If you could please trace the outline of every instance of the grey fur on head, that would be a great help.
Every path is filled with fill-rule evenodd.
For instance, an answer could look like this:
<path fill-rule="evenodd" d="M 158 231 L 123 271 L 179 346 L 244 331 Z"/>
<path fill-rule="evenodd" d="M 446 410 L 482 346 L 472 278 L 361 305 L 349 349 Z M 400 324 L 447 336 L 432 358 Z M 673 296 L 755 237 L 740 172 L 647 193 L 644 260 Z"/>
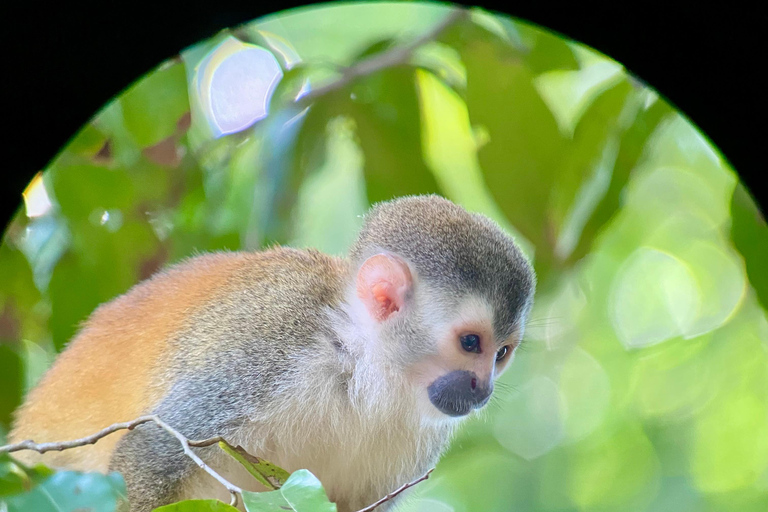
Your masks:
<path fill-rule="evenodd" d="M 495 222 L 483 215 L 470 212 L 446 199 L 436 195 L 402 197 L 375 205 L 368 214 L 357 240 L 349 252 L 353 268 L 358 268 L 366 258 L 382 250 L 394 253 L 410 263 L 420 278 L 439 288 L 459 295 L 476 294 L 489 300 L 494 310 L 494 331 L 499 340 L 506 338 L 518 327 L 517 323 L 530 307 L 535 286 L 535 276 L 531 266 L 512 239 Z"/>

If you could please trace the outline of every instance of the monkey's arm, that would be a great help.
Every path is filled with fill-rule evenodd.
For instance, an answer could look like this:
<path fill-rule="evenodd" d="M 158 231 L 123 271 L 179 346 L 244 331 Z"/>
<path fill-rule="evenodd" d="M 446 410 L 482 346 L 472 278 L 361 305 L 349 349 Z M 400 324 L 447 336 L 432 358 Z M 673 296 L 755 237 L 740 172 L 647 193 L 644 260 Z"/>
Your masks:
<path fill-rule="evenodd" d="M 178 440 L 152 422 L 139 426 L 124 436 L 118 444 L 111 461 L 110 470 L 120 472 L 125 480 L 131 512 L 147 512 L 165 504 L 175 501 L 184 482 L 196 468 L 194 462 L 184 454 Z"/>
<path fill-rule="evenodd" d="M 154 423 L 147 423 L 140 426 L 125 435 L 118 444 L 111 459 L 110 470 L 119 471 L 125 479 L 132 512 L 145 512 L 177 500 L 204 497 L 204 493 L 197 494 L 189 487 L 190 477 L 201 471 L 193 460 L 185 454 L 179 440 Z M 216 384 L 210 378 L 184 379 L 176 383 L 171 392 L 152 412 L 190 440 L 207 438 L 219 435 L 231 440 L 237 433 L 237 425 L 244 423 L 243 410 L 229 407 L 235 401 L 242 402 L 246 392 L 242 382 L 230 374 L 229 385 L 212 393 L 211 387 Z M 192 448 L 201 459 L 210 464 L 219 449 L 213 446 L 205 448 Z M 253 404 L 258 405 L 258 399 L 252 396 Z M 222 496 L 227 493 L 222 486 Z"/>

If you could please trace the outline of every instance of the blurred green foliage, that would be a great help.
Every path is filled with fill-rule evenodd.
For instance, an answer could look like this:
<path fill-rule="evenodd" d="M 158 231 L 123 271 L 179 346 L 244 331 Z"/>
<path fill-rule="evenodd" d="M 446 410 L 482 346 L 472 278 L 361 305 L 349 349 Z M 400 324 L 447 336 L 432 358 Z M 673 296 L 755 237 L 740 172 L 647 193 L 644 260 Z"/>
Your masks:
<path fill-rule="evenodd" d="M 370 203 L 405 194 L 436 192 L 493 218 L 518 239 L 534 263 L 541 282 L 526 340 L 511 370 L 502 376 L 491 405 L 462 429 L 430 479 L 409 492 L 399 511 L 766 511 L 768 503 L 768 227 L 751 198 L 721 155 L 682 115 L 610 59 L 530 25 L 478 11 L 417 50 L 409 61 L 360 78 L 314 99 L 305 111 L 292 102 L 302 87 L 316 88 L 342 77 L 341 68 L 381 54 L 424 33 L 447 16 L 447 7 L 435 4 L 338 4 L 298 10 L 255 21 L 196 45 L 144 77 L 96 115 L 25 191 L 25 207 L 7 228 L 0 251 L 0 435 L 8 429 L 12 411 L 92 310 L 166 265 L 202 251 L 256 249 L 275 242 L 344 253 Z M 271 101 L 269 116 L 238 132 L 215 138 L 198 84 L 209 53 L 228 36 L 271 50 L 285 72 Z M 93 495 L 114 501 L 114 483 L 94 479 Z M 85 485 L 81 476 L 62 472 L 46 486 Z M 229 510 L 226 506 L 200 502 L 166 510 Z M 1 470 L 3 490 L 17 472 Z"/>
<path fill-rule="evenodd" d="M 0 456 L 0 504 L 5 512 L 42 512 L 46 511 L 67 512 L 113 512 L 121 502 L 126 500 L 124 480 L 117 472 L 105 475 L 95 473 L 81 473 L 70 471 L 54 472 L 42 466 L 31 468 L 25 467 L 11 460 L 6 456 Z"/>

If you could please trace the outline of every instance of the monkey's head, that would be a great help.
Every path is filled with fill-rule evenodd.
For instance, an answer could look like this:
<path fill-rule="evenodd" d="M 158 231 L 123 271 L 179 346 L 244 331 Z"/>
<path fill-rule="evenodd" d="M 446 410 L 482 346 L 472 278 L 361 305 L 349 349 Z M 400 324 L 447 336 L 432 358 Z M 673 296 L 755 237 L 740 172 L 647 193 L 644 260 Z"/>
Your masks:
<path fill-rule="evenodd" d="M 472 213 L 439 196 L 418 196 L 402 198 L 376 205 L 367 216 L 360 234 L 350 253 L 357 304 L 370 334 L 367 338 L 377 340 L 367 348 L 401 374 L 414 392 L 423 416 L 439 420 L 464 416 L 486 404 L 491 396 L 495 380 L 509 364 L 521 339 L 535 289 L 535 278 L 532 268 L 511 238 L 495 223 L 483 215 Z"/>

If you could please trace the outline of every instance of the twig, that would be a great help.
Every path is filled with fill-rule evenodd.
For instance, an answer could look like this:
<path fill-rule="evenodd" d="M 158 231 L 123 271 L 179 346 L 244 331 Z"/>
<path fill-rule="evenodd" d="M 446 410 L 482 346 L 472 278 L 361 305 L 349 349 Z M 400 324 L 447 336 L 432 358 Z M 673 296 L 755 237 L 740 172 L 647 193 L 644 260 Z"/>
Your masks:
<path fill-rule="evenodd" d="M 180 433 L 155 416 L 153 421 L 176 438 L 181 444 L 185 454 L 191 458 L 197 465 L 218 481 L 227 489 L 231 496 L 230 503 L 231 506 L 237 506 L 239 498 L 243 491 L 241 488 L 236 486 L 225 479 L 210 467 L 192 451 L 188 439 Z"/>
<path fill-rule="evenodd" d="M 18 443 L 0 446 L 0 454 L 26 450 L 32 450 L 42 454 L 49 451 L 60 451 L 72 448 L 93 444 L 102 438 L 119 430 L 131 430 L 144 423 L 153 422 L 177 439 L 181 445 L 185 454 L 201 468 L 223 485 L 229 492 L 231 496 L 230 504 L 235 507 L 243 490 L 225 479 L 203 461 L 190 447 L 194 446 L 199 447 L 208 446 L 223 439 L 217 437 L 200 441 L 190 441 L 182 434 L 155 415 L 145 415 L 132 421 L 113 424 L 91 435 L 75 440 L 59 442 L 36 443 L 32 440 L 26 440 Z"/>
<path fill-rule="evenodd" d="M 18 443 L 0 446 L 0 454 L 9 453 L 24 450 L 31 450 L 36 451 L 42 454 L 49 451 L 61 451 L 72 448 L 79 447 L 95 443 L 102 438 L 117 431 L 126 429 L 131 430 L 141 424 L 154 421 L 154 416 L 142 416 L 132 421 L 113 424 L 91 435 L 75 440 L 59 442 L 40 443 L 36 443 L 32 440 L 26 440 Z"/>
<path fill-rule="evenodd" d="M 458 6 L 441 22 L 431 30 L 425 33 L 408 44 L 394 47 L 388 50 L 365 59 L 345 69 L 339 79 L 318 88 L 310 91 L 298 100 L 297 104 L 300 110 L 316 99 L 331 92 L 342 88 L 361 77 L 369 75 L 387 68 L 403 64 L 409 60 L 416 49 L 440 36 L 445 30 L 455 23 L 468 16 L 468 11 Z"/>
<path fill-rule="evenodd" d="M 393 499 L 395 497 L 407 489 L 414 486 L 419 483 L 429 478 L 429 476 L 435 468 L 432 468 L 419 478 L 411 482 L 407 483 L 403 485 L 399 488 L 380 499 L 374 503 L 364 508 L 359 510 L 358 512 L 369 512 L 373 510 L 382 504 Z"/>

